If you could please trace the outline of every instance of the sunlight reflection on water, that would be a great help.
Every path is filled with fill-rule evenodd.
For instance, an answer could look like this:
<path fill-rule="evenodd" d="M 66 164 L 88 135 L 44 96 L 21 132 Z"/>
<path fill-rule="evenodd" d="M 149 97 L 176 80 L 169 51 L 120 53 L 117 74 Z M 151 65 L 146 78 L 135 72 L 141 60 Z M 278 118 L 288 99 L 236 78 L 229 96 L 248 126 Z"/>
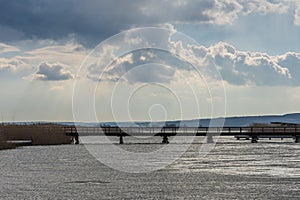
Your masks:
<path fill-rule="evenodd" d="M 214 149 L 205 157 L 199 155 L 199 148 L 205 140 L 199 136 L 184 154 L 173 163 L 164 169 L 150 173 L 138 174 L 125 173 L 111 169 L 94 159 L 83 145 L 44 146 L 24 147 L 19 149 L 0 151 L 0 195 L 0 199 L 112 199 L 151 199 L 156 198 L 163 199 L 167 198 L 171 199 L 182 198 L 198 199 L 203 197 L 216 199 L 233 198 L 249 199 L 256 197 L 261 199 L 272 198 L 294 198 L 300 195 L 299 185 L 300 181 L 300 146 L 288 139 L 282 140 L 261 140 L 256 145 L 244 140 L 237 141 L 232 138 L 220 138 Z M 126 137 L 124 145 L 118 145 L 118 138 L 111 138 L 119 147 L 132 152 L 150 152 L 163 147 L 160 137 L 142 140 Z M 95 147 L 103 145 L 111 145 L 98 143 L 94 138 L 85 138 L 86 145 L 94 145 Z M 153 159 L 153 163 L 162 162 L 158 159 Z M 132 160 L 136 166 L 140 164 Z"/>

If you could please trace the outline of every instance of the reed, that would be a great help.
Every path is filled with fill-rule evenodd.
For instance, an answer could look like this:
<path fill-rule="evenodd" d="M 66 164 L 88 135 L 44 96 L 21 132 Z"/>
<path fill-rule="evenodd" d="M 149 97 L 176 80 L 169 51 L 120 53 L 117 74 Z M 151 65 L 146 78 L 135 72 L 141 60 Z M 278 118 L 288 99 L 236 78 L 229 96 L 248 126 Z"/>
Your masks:
<path fill-rule="evenodd" d="M 16 146 L 10 143 L 7 143 L 7 141 L 5 137 L 2 129 L 0 129 L 0 150 L 8 149 L 12 149 L 17 147 Z"/>
<path fill-rule="evenodd" d="M 62 125 L 52 124 L 37 124 L 23 125 L 9 124 L 8 124 L 0 126 L 2 130 L 4 138 L 9 141 L 20 140 L 30 140 L 32 141 L 32 145 L 52 145 L 69 144 L 73 142 L 73 137 L 71 136 L 67 136 L 64 131 L 64 127 Z"/>

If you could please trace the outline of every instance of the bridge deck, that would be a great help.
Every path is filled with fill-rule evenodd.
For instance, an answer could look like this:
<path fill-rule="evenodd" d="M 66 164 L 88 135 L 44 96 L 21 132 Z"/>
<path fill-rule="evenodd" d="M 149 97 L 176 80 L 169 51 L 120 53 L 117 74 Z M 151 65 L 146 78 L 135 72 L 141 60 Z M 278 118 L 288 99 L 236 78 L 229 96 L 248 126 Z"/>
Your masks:
<path fill-rule="evenodd" d="M 165 136 L 163 135 L 172 136 L 202 136 L 213 135 L 231 136 L 244 135 L 257 136 L 261 135 L 288 136 L 300 136 L 300 127 L 179 127 L 181 128 L 173 127 L 65 127 L 65 132 L 68 134 L 72 134 L 79 133 L 79 135 L 91 135 L 98 134 L 96 135 L 117 136 Z"/>
<path fill-rule="evenodd" d="M 256 143 L 259 137 L 263 137 L 276 138 L 280 137 L 283 138 L 294 138 L 296 143 L 300 143 L 300 127 L 179 127 L 181 128 L 175 127 L 65 127 L 64 130 L 67 135 L 74 135 L 87 136 L 91 135 L 104 136 L 116 136 L 120 137 L 120 144 L 124 143 L 123 142 L 123 137 L 128 136 L 159 136 L 163 137 L 163 143 L 168 143 L 168 137 L 173 136 L 206 136 L 209 143 L 213 141 L 212 136 L 234 136 L 239 139 L 244 137 L 247 138 L 251 138 L 252 143 Z"/>

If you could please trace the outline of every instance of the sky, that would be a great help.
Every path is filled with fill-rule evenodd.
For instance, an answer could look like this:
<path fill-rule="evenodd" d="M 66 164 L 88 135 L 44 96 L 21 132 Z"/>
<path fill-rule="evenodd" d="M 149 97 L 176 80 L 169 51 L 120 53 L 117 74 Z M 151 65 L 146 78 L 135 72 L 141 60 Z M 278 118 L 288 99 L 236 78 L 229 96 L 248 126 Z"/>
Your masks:
<path fill-rule="evenodd" d="M 75 120 L 86 121 L 147 121 L 189 119 L 226 116 L 263 115 L 293 113 L 300 112 L 300 2 L 296 0 L 144 0 L 137 1 L 127 0 L 118 1 L 114 0 L 54 0 L 50 1 L 30 0 L 0 0 L 0 121 L 71 121 Z"/>

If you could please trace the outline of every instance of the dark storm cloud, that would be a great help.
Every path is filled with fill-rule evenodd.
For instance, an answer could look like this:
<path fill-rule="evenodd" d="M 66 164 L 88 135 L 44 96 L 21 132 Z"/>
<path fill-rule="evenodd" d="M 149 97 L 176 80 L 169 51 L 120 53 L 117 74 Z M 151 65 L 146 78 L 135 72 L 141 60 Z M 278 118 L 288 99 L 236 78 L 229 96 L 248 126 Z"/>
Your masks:
<path fill-rule="evenodd" d="M 245 16 L 253 12 L 258 12 L 263 14 L 270 13 L 282 13 L 287 12 L 288 8 L 284 3 L 275 1 L 275 2 L 251 0 L 247 1 L 233 0 L 136 0 L 34 0 L 0 0 L 0 41 L 12 41 L 26 39 L 60 39 L 65 38 L 71 35 L 83 42 L 90 41 L 93 45 L 123 30 L 136 26 L 150 26 L 167 23 L 198 23 L 229 24 L 233 22 L 241 15 Z"/>
<path fill-rule="evenodd" d="M 31 0 L 0 0 L 0 26 L 1 30 L 0 41 L 10 41 L 14 40 L 38 38 L 49 38 L 58 39 L 66 37 L 70 34 L 74 34 L 75 37 L 95 40 L 98 41 L 117 33 L 121 30 L 130 28 L 132 26 L 149 25 L 180 21 L 206 21 L 210 18 L 202 13 L 203 10 L 213 7 L 213 3 L 202 1 L 187 1 L 190 3 L 178 4 L 182 1 L 154 1 L 144 0 L 136 1 L 124 0 L 120 1 L 114 0 L 105 1 L 101 0 L 53 0 L 49 1 Z"/>

